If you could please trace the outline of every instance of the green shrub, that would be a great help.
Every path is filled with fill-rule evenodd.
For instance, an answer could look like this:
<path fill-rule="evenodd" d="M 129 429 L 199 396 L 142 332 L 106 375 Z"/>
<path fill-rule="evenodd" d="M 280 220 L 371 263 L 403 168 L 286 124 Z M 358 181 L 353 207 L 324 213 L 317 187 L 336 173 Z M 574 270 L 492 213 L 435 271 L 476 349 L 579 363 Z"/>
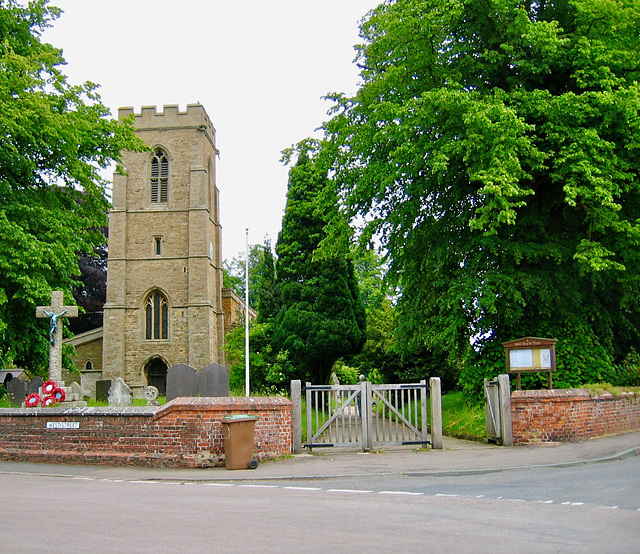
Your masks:
<path fill-rule="evenodd" d="M 633 347 L 619 367 L 618 370 L 616 382 L 619 386 L 640 386 L 640 355 Z"/>

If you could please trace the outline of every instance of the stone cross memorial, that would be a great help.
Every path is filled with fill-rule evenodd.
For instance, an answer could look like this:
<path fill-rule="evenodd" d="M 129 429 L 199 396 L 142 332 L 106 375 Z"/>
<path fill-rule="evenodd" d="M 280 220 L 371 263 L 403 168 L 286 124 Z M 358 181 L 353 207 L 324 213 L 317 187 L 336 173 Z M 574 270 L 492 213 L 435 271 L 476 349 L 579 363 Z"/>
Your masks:
<path fill-rule="evenodd" d="M 49 379 L 61 384 L 62 370 L 62 324 L 58 322 L 59 318 L 68 317 L 78 317 L 78 306 L 63 306 L 63 291 L 52 291 L 51 296 L 51 306 L 38 306 L 36 309 L 36 317 L 41 318 L 49 317 L 50 323 L 49 331 L 50 341 L 49 372 Z"/>

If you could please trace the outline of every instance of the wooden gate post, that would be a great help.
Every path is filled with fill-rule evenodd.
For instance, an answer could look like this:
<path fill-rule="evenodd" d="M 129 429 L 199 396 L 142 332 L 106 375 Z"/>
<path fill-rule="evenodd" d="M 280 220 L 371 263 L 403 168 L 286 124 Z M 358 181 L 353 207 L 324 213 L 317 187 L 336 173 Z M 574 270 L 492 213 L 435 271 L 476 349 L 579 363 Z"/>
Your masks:
<path fill-rule="evenodd" d="M 429 378 L 430 396 L 431 420 L 431 439 L 432 449 L 443 449 L 442 418 L 441 384 L 440 378 L 436 377 Z"/>
<path fill-rule="evenodd" d="M 373 441 L 372 436 L 373 421 L 372 412 L 372 391 L 371 382 L 367 381 L 361 381 L 362 388 L 361 397 L 362 435 L 363 447 L 363 451 L 371 451 Z"/>
<path fill-rule="evenodd" d="M 513 446 L 513 438 L 510 394 L 510 384 L 509 375 L 503 374 L 498 376 L 499 409 L 501 413 L 500 420 L 500 429 L 501 441 L 503 446 Z"/>
<path fill-rule="evenodd" d="M 293 406 L 292 415 L 292 454 L 300 454 L 302 451 L 302 413 L 301 390 L 301 380 L 291 380 L 291 398 Z"/>

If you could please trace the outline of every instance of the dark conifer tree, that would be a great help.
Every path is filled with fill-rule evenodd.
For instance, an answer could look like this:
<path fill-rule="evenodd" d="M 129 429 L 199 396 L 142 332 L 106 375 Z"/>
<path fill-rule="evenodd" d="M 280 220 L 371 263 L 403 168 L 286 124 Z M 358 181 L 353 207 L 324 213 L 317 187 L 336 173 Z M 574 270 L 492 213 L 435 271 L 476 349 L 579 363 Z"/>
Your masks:
<path fill-rule="evenodd" d="M 295 166 L 290 170 L 286 209 L 277 245 L 276 280 L 282 304 L 274 324 L 273 344 L 276 350 L 287 351 L 289 360 L 296 369 L 298 378 L 317 383 L 327 383 L 334 363 L 341 357 L 356 353 L 362 348 L 366 337 L 365 311 L 359 293 L 352 262 L 347 251 L 340 252 L 340 248 L 332 248 L 330 254 L 320 255 L 317 249 L 326 235 L 325 226 L 339 216 L 337 198 L 328 192 L 327 172 L 309 155 L 308 150 L 302 150 Z"/>

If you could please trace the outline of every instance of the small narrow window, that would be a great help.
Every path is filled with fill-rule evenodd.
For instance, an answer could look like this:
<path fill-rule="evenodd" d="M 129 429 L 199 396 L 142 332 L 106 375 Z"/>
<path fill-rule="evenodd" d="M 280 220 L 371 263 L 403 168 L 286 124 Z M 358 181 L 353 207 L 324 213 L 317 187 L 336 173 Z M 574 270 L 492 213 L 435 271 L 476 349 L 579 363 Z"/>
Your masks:
<path fill-rule="evenodd" d="M 162 241 L 160 237 L 155 237 L 154 242 L 155 240 L 155 254 L 159 256 L 162 254 Z"/>
<path fill-rule="evenodd" d="M 85 369 L 87 370 L 91 370 L 93 369 L 93 365 L 91 360 L 86 360 L 85 365 Z"/>
<path fill-rule="evenodd" d="M 168 304 L 165 296 L 160 291 L 155 291 L 148 296 L 145 303 L 146 337 L 147 340 L 159 340 L 168 338 Z"/>
<path fill-rule="evenodd" d="M 166 204 L 168 200 L 168 177 L 169 173 L 168 168 L 168 159 L 165 153 L 162 149 L 159 148 L 155 150 L 151 166 L 151 203 L 162 203 Z"/>

